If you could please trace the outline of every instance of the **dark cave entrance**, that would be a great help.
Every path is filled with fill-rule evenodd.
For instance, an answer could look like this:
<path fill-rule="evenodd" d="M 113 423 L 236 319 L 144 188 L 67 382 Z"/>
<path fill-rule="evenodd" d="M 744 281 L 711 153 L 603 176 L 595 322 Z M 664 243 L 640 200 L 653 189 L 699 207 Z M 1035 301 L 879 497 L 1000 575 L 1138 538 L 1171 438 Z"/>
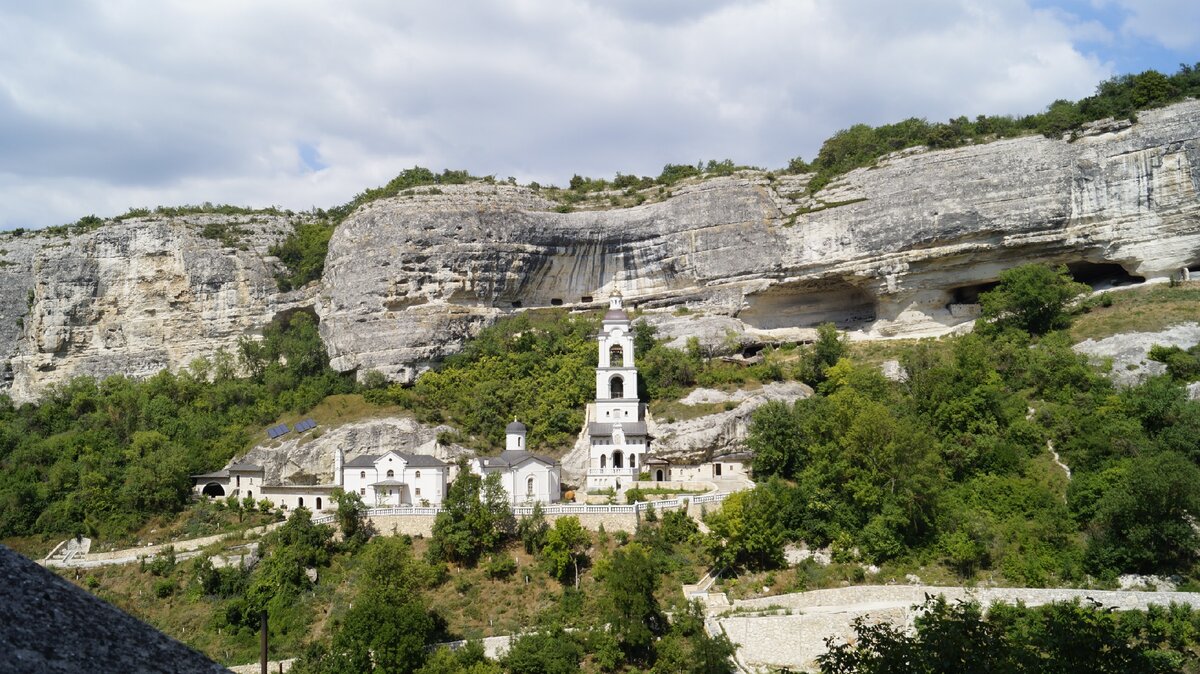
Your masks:
<path fill-rule="evenodd" d="M 1114 263 L 1096 263 L 1083 261 L 1067 264 L 1068 270 L 1071 276 L 1077 281 L 1088 285 L 1097 290 L 1141 283 L 1145 281 L 1144 277 L 1130 274 L 1121 265 Z"/>

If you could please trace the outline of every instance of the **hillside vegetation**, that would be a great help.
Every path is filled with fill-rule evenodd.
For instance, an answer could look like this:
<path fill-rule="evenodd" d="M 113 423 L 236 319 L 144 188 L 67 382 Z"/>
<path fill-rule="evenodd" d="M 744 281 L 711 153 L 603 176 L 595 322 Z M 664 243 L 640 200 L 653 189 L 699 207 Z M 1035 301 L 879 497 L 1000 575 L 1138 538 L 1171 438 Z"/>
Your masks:
<path fill-rule="evenodd" d="M 331 370 L 312 315 L 298 311 L 266 327 L 262 342 L 244 341 L 237 355 L 221 352 L 212 359 L 200 359 L 180 373 L 162 372 L 143 381 L 116 375 L 100 381 L 82 376 L 49 391 L 38 404 L 13 405 L 9 398 L 0 395 L 0 537 L 41 534 L 65 535 L 78 533 L 110 540 L 124 538 L 152 516 L 176 512 L 187 503 L 191 493 L 190 474 L 218 469 L 247 446 L 260 429 L 284 412 L 310 409 L 328 395 L 354 390 L 353 378 Z"/>
<path fill-rule="evenodd" d="M 940 564 L 964 579 L 985 578 L 1009 584 L 1039 586 L 1111 581 L 1118 573 L 1177 574 L 1194 583 L 1199 539 L 1188 518 L 1200 510 L 1200 403 L 1187 399 L 1183 386 L 1194 373 L 1191 353 L 1161 348 L 1151 355 L 1172 362 L 1171 374 L 1120 390 L 1069 346 L 1067 302 L 1077 290 L 1064 273 L 1029 265 L 1003 273 L 999 288 L 982 296 L 985 315 L 972 335 L 909 345 L 900 358 L 907 374 L 903 382 L 889 381 L 875 368 L 845 358 L 828 368 L 815 396 L 789 405 L 774 402 L 757 410 L 749 433 L 756 477 L 773 479 L 729 500 L 708 524 L 717 537 L 710 541 L 713 557 L 736 568 L 768 570 L 782 565 L 782 546 L 789 541 L 832 547 L 835 560 L 878 563 L 887 571 Z M 1051 464 L 1052 448 L 1071 469 L 1070 481 Z"/>

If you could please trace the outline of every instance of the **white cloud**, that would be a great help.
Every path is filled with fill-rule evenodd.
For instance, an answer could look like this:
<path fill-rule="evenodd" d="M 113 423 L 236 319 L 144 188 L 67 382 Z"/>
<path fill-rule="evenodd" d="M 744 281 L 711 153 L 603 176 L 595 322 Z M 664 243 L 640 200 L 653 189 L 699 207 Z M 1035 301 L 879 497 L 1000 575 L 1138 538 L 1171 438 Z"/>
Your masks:
<path fill-rule="evenodd" d="M 287 1 L 205 3 L 97 0 L 0 9 L 0 227 L 56 224 L 90 213 L 113 214 L 134 206 L 210 201 L 303 208 L 335 205 L 415 164 L 561 183 L 573 173 L 610 176 L 617 171 L 656 174 L 664 163 L 728 157 L 746 163 L 779 167 L 797 153 L 810 157 L 828 134 L 856 122 L 1036 111 L 1053 99 L 1086 96 L 1112 67 L 1073 46 L 1079 35 L 1095 29 L 1060 11 L 1031 9 L 1023 0 L 894 2 L 809 0 L 621 2 L 574 0 L 424 3 Z"/>
<path fill-rule="evenodd" d="M 1121 27 L 1123 32 L 1136 36 L 1150 39 L 1169 49 L 1180 51 L 1197 48 L 1200 44 L 1200 4 L 1192 0 L 1115 0 L 1115 4 L 1119 6 L 1128 13 Z"/>

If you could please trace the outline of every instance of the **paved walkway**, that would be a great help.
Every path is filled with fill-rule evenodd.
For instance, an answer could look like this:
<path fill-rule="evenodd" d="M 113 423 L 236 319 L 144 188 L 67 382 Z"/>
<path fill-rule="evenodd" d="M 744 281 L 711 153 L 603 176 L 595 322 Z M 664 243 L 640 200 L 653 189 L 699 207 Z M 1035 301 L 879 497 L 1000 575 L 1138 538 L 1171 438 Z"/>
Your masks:
<path fill-rule="evenodd" d="M 264 534 L 282 525 L 282 521 L 237 532 L 233 532 L 174 542 L 105 552 L 94 553 L 90 552 L 90 540 L 85 538 L 81 544 L 75 545 L 73 539 L 57 546 L 47 558 L 37 563 L 50 568 L 90 568 L 100 566 L 136 563 L 142 559 L 152 559 L 168 547 L 174 547 L 177 560 L 187 559 L 199 555 L 201 549 L 234 536 L 240 537 L 253 532 Z"/>

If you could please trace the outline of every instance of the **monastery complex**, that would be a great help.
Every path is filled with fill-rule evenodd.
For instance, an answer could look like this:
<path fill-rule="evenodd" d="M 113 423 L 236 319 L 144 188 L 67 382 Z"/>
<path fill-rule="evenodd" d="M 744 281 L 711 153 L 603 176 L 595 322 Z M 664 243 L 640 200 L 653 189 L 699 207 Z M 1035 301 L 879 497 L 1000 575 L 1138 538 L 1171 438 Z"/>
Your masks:
<path fill-rule="evenodd" d="M 676 465 L 652 455 L 652 438 L 647 431 L 646 404 L 639 399 L 632 326 L 618 291 L 611 298 L 598 335 L 598 361 L 594 402 L 589 408 L 583 432 L 589 443 L 588 467 L 583 488 L 588 493 L 616 496 L 639 484 L 639 475 L 652 482 L 697 481 L 746 475 L 744 456 L 724 457 L 721 461 L 692 465 Z M 221 471 L 192 476 L 196 493 L 207 496 L 265 499 L 287 511 L 302 507 L 319 512 L 335 508 L 331 494 L 338 488 L 357 494 L 371 508 L 438 508 L 460 468 L 427 454 L 389 451 L 381 455 L 360 454 L 347 460 L 347 450 L 339 447 L 334 454 L 332 484 L 306 485 L 266 484 L 264 467 L 237 460 Z M 527 450 L 527 427 L 516 419 L 506 427 L 505 449 L 496 456 L 476 457 L 465 464 L 467 469 L 484 477 L 496 474 L 513 507 L 559 503 L 564 493 L 561 465 L 557 460 Z M 577 495 L 577 501 L 584 502 L 587 495 Z"/>

